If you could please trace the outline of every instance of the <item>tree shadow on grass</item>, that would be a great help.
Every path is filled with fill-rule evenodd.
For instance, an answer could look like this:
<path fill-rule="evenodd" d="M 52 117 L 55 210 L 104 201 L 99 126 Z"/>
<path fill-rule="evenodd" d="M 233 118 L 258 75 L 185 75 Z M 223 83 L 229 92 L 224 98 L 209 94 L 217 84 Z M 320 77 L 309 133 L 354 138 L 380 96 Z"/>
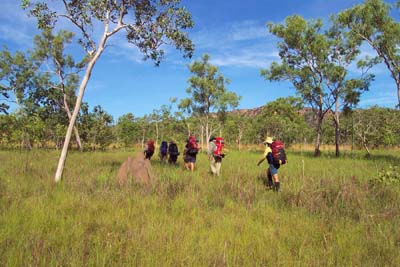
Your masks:
<path fill-rule="evenodd" d="M 359 159 L 375 161 L 383 161 L 387 162 L 391 164 L 399 165 L 400 163 L 400 157 L 398 156 L 393 155 L 389 154 L 376 154 L 372 153 L 371 155 L 366 154 L 364 151 L 358 150 L 353 152 L 349 151 L 342 151 L 339 157 L 335 157 L 335 151 L 325 151 L 321 152 L 320 156 L 316 157 L 314 156 L 314 152 L 312 151 L 289 151 L 289 154 L 306 157 L 306 158 L 310 158 L 319 159 L 317 158 L 326 159 L 348 159 L 350 160 L 355 159 Z"/>
<path fill-rule="evenodd" d="M 110 160 L 112 161 L 101 162 L 98 164 L 100 167 L 105 166 L 110 167 L 112 169 L 119 169 L 122 164 L 125 161 Z"/>

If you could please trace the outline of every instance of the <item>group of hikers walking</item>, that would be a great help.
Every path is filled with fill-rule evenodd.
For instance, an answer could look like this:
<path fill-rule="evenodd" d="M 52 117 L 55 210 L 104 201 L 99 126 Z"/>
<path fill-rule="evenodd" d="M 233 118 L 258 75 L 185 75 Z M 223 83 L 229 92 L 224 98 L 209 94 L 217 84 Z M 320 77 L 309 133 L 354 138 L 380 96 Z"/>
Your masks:
<path fill-rule="evenodd" d="M 278 170 L 283 163 L 284 165 L 287 161 L 283 143 L 278 140 L 274 140 L 270 137 L 267 137 L 263 143 L 265 146 L 265 150 L 262 158 L 258 161 L 257 166 L 258 166 L 265 160 L 267 160 L 268 166 L 266 173 L 266 186 L 270 189 L 272 189 L 277 192 L 280 188 L 280 184 L 278 174 Z M 219 176 L 221 168 L 222 160 L 225 156 L 224 151 L 224 139 L 221 137 L 216 137 L 212 136 L 209 140 L 209 144 L 207 152 L 208 158 L 210 162 L 210 170 L 213 175 Z M 183 152 L 183 157 L 184 165 L 187 170 L 194 171 L 197 155 L 200 150 L 195 136 L 191 135 L 187 140 Z M 179 155 L 180 155 L 176 141 L 165 142 L 167 141 L 162 141 L 160 146 L 159 153 L 160 160 L 163 162 L 167 162 L 171 164 L 176 164 Z M 144 155 L 146 159 L 150 160 L 155 152 L 155 143 L 153 139 L 148 140 L 144 151 Z"/>

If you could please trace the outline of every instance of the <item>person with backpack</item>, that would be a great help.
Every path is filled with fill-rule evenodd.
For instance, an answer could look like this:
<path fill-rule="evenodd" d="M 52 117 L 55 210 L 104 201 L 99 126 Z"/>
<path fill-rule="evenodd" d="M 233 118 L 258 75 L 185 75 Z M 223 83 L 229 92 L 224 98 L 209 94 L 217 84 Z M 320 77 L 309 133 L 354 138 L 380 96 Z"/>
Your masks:
<path fill-rule="evenodd" d="M 267 137 L 265 141 L 263 142 L 266 146 L 263 157 L 258 163 L 257 166 L 259 166 L 266 158 L 269 165 L 267 172 L 267 187 L 274 190 L 276 192 L 278 192 L 280 188 L 280 184 L 278 174 L 278 170 L 283 163 L 284 165 L 287 161 L 286 154 L 284 148 L 284 146 L 282 142 L 278 140 L 273 141 L 271 137 Z"/>
<path fill-rule="evenodd" d="M 180 153 L 179 153 L 177 145 L 174 141 L 171 141 L 168 147 L 168 152 L 169 156 L 168 161 L 170 164 L 176 164 L 177 160 L 178 157 Z"/>
<path fill-rule="evenodd" d="M 222 159 L 225 155 L 221 152 L 224 146 L 224 139 L 220 137 L 214 138 L 216 137 L 212 136 L 209 141 L 208 156 L 208 157 L 210 161 L 210 165 L 211 173 L 218 176 L 220 175 L 220 171 L 221 167 Z"/>
<path fill-rule="evenodd" d="M 199 150 L 196 138 L 194 137 L 196 136 L 189 136 L 189 137 L 185 146 L 184 153 L 184 162 L 185 168 L 192 171 L 193 172 L 195 168 L 195 165 L 197 154 Z"/>
<path fill-rule="evenodd" d="M 159 153 L 160 159 L 162 162 L 167 160 L 168 150 L 168 143 L 166 141 L 162 141 L 161 144 Z"/>
<path fill-rule="evenodd" d="M 155 150 L 154 141 L 155 140 L 149 139 L 146 144 L 146 147 L 144 151 L 145 159 L 149 159 L 150 160 L 153 155 Z"/>

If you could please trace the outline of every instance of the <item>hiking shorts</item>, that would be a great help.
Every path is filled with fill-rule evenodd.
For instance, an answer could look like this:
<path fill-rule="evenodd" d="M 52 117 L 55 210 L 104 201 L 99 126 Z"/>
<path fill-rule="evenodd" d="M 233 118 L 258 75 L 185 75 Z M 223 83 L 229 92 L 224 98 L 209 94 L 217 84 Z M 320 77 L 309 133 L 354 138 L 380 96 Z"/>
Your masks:
<path fill-rule="evenodd" d="M 278 170 L 279 166 L 278 168 L 273 164 L 269 164 L 269 170 L 271 175 L 274 175 L 278 173 Z"/>
<path fill-rule="evenodd" d="M 184 160 L 185 163 L 195 163 L 196 161 L 196 156 L 188 155 L 189 154 L 185 155 Z"/>

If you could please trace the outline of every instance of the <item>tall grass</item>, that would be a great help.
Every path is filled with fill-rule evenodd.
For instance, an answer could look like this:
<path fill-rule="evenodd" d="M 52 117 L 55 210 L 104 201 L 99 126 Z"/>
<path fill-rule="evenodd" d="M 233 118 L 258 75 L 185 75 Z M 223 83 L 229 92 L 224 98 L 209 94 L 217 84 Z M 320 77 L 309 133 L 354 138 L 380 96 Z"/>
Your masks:
<path fill-rule="evenodd" d="M 157 159 L 152 160 L 154 181 L 149 187 L 134 184 L 124 187 L 118 185 L 115 177 L 119 166 L 134 151 L 118 152 L 73 152 L 69 154 L 63 182 L 55 186 L 53 179 L 58 153 L 54 151 L 32 151 L 0 152 L 0 265 L 16 266 L 37 265 L 68 265 L 73 266 L 92 265 L 111 266 L 130 265 L 153 266 L 200 265 L 226 266 L 237 265 L 356 265 L 398 265 L 400 261 L 400 189 L 394 187 L 370 183 L 380 170 L 399 163 L 400 152 L 380 151 L 368 160 L 359 152 L 336 159 L 329 152 L 320 158 L 313 158 L 310 152 L 289 152 L 289 163 L 280 169 L 282 191 L 278 194 L 265 190 L 262 179 L 267 165 L 255 166 L 261 153 L 231 151 L 222 163 L 222 175 L 218 178 L 210 175 L 206 155 L 199 155 L 196 172 L 191 173 L 184 170 L 181 163 L 176 167 L 160 163 Z"/>

